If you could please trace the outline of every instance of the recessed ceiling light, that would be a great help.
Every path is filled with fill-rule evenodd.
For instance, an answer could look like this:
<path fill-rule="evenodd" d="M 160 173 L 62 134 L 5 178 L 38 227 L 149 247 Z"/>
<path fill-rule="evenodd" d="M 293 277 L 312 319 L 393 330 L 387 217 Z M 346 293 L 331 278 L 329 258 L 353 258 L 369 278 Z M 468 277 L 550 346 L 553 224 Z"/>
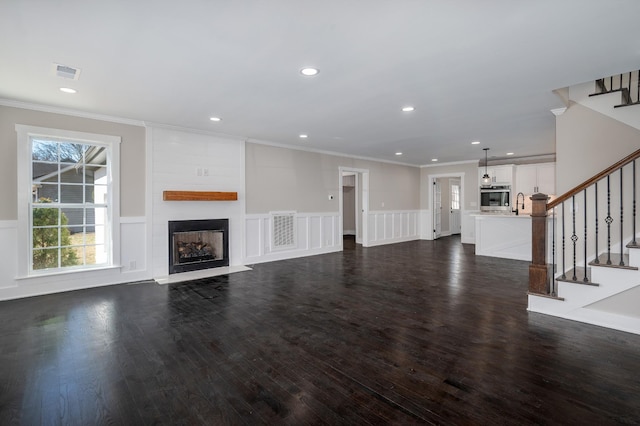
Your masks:
<path fill-rule="evenodd" d="M 395 154 L 396 156 L 400 156 L 404 153 L 400 152 L 396 152 Z"/>
<path fill-rule="evenodd" d="M 434 158 L 430 161 L 435 162 L 439 161 L 438 160 L 437 158 Z"/>
<path fill-rule="evenodd" d="M 314 76 L 318 74 L 319 72 L 319 70 L 315 68 L 311 67 L 305 67 L 300 70 L 300 73 L 306 76 Z"/>
<path fill-rule="evenodd" d="M 480 141 L 475 141 L 471 142 L 472 145 L 476 145 L 480 144 Z"/>
<path fill-rule="evenodd" d="M 210 121 L 219 122 L 221 121 L 221 118 L 217 117 L 210 117 Z"/>
<path fill-rule="evenodd" d="M 402 108 L 402 111 L 405 112 L 411 112 L 415 110 L 416 109 L 412 106 L 406 106 Z"/>
<path fill-rule="evenodd" d="M 302 139 L 304 139 L 308 138 L 308 135 L 307 134 L 301 134 L 298 136 Z"/>
<path fill-rule="evenodd" d="M 59 89 L 59 90 L 65 93 L 74 94 L 78 92 L 76 90 L 72 88 L 63 87 Z"/>
<path fill-rule="evenodd" d="M 507 156 L 511 156 L 515 154 L 512 152 L 507 152 L 506 154 Z"/>

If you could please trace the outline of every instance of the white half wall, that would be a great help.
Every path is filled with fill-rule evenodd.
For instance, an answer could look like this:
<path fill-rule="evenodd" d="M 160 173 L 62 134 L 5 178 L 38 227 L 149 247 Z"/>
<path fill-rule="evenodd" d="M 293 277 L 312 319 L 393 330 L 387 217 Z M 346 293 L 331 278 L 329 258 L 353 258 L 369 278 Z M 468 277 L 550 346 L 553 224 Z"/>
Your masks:
<path fill-rule="evenodd" d="M 520 260 L 531 261 L 532 233 L 531 216 L 507 216 L 477 215 L 475 219 L 476 245 L 476 255 L 496 257 Z"/>

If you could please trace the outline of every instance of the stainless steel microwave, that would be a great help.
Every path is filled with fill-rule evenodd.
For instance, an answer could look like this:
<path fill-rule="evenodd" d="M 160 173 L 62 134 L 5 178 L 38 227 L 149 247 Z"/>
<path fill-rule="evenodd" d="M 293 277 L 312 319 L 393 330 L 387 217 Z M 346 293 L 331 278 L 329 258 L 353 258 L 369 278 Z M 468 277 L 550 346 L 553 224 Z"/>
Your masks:
<path fill-rule="evenodd" d="M 511 195 L 511 186 L 506 185 L 504 186 L 494 186 L 482 188 L 480 190 L 480 211 L 511 211 L 511 205 L 510 201 Z"/>

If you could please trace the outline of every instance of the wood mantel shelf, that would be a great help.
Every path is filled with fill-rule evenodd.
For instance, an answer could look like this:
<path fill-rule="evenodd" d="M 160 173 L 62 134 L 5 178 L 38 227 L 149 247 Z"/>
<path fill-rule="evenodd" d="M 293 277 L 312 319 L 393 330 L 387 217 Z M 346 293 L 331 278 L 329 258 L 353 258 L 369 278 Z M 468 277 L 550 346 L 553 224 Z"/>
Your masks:
<path fill-rule="evenodd" d="M 223 192 L 201 191 L 169 191 L 165 190 L 163 193 L 163 200 L 166 201 L 237 201 L 237 192 Z"/>

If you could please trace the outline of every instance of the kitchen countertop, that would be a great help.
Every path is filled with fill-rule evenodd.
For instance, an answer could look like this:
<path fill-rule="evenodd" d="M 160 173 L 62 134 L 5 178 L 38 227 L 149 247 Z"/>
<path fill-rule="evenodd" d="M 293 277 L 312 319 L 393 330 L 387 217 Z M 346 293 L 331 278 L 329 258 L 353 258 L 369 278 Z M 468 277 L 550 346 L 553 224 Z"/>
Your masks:
<path fill-rule="evenodd" d="M 525 218 L 530 219 L 530 214 L 522 214 L 516 215 L 515 213 L 501 212 L 479 212 L 471 214 L 471 216 L 482 217 L 486 217 L 507 218 Z"/>

